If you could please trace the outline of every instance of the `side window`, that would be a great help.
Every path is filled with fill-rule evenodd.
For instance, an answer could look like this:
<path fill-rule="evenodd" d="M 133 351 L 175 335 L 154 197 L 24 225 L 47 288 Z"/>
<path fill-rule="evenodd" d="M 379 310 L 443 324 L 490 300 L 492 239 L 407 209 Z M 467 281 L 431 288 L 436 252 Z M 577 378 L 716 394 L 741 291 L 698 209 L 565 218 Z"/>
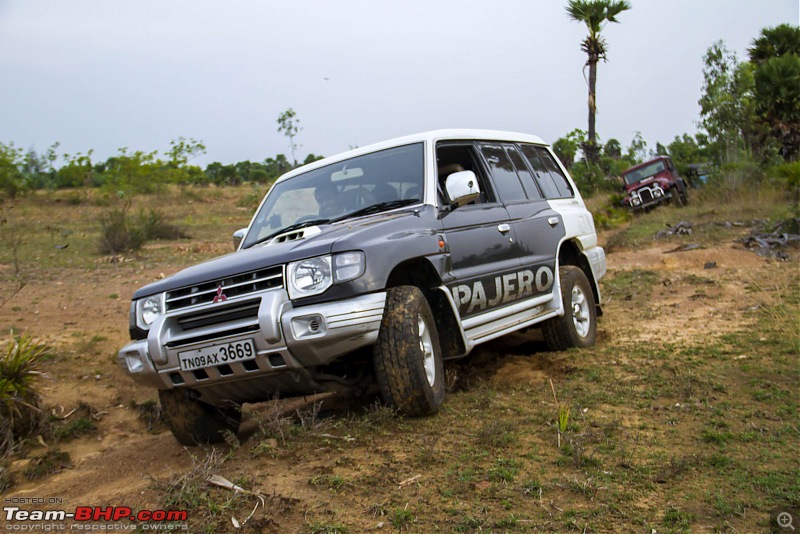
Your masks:
<path fill-rule="evenodd" d="M 490 170 L 494 184 L 500 197 L 503 202 L 510 202 L 527 199 L 526 195 L 519 178 L 509 157 L 501 145 L 495 145 L 481 144 L 480 150 Z"/>
<path fill-rule="evenodd" d="M 466 170 L 473 171 L 476 175 L 481 192 L 480 197 L 475 203 L 482 203 L 493 202 L 494 198 L 483 168 L 479 163 L 476 151 L 472 144 L 456 143 L 452 144 L 438 144 L 436 151 L 437 160 L 438 182 L 437 186 L 441 199 L 444 200 L 445 183 L 446 177 L 453 173 Z"/>
<path fill-rule="evenodd" d="M 537 182 L 545 198 L 558 198 L 560 195 L 558 189 L 555 184 L 545 163 L 541 160 L 538 152 L 535 147 L 528 145 L 521 145 L 521 149 L 523 154 L 529 162 L 534 171 Z"/>
<path fill-rule="evenodd" d="M 542 199 L 543 197 L 536 184 L 533 176 L 529 170 L 518 150 L 512 146 L 507 146 L 506 150 L 515 168 L 524 188 L 528 198 L 532 200 L 537 199 Z"/>
<path fill-rule="evenodd" d="M 547 167 L 559 193 L 559 198 L 567 198 L 574 197 L 574 192 L 569 182 L 550 153 L 545 148 L 537 147 L 537 151 L 540 153 L 540 157 L 544 162 Z"/>

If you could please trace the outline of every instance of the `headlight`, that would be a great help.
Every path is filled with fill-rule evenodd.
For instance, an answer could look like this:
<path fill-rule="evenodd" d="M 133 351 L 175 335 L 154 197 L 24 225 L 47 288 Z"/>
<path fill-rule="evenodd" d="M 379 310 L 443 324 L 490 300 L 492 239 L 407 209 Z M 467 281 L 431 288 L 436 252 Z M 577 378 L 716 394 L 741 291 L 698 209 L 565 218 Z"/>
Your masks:
<path fill-rule="evenodd" d="M 334 273 L 336 282 L 343 282 L 355 279 L 359 277 L 364 273 L 365 267 L 365 256 L 363 252 L 357 251 L 352 252 L 342 253 L 334 256 L 334 263 L 335 269 Z"/>
<path fill-rule="evenodd" d="M 655 197 L 659 197 L 661 196 L 663 192 L 661 189 L 657 188 L 653 191 L 654 198 Z"/>
<path fill-rule="evenodd" d="M 152 296 L 139 300 L 137 303 L 137 322 L 140 327 L 147 329 L 162 312 L 161 307 L 161 300 L 160 296 Z"/>
<path fill-rule="evenodd" d="M 288 266 L 289 295 L 291 299 L 306 297 L 320 294 L 329 288 L 333 282 L 331 263 L 331 256 L 323 256 L 290 263 Z"/>
<path fill-rule="evenodd" d="M 640 199 L 638 197 L 634 197 L 633 199 L 632 197 L 632 204 L 635 206 L 640 204 Z"/>
<path fill-rule="evenodd" d="M 289 298 L 294 299 L 317 295 L 322 293 L 334 284 L 354 280 L 365 273 L 365 255 L 360 250 L 332 255 L 328 255 L 299 261 L 288 264 L 287 271 Z"/>

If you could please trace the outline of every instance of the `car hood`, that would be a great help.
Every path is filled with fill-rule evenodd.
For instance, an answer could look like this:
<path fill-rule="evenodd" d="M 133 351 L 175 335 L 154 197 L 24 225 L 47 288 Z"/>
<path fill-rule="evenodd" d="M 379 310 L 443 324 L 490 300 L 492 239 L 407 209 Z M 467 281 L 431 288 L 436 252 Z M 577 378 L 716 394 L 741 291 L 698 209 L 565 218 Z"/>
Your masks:
<path fill-rule="evenodd" d="M 222 279 L 306 258 L 357 248 L 357 244 L 372 238 L 375 232 L 382 232 L 378 227 L 395 222 L 402 218 L 413 217 L 420 208 L 407 208 L 402 210 L 376 214 L 319 226 L 321 232 L 306 238 L 272 244 L 263 244 L 228 254 L 187 268 L 169 277 L 138 289 L 132 298 L 137 299 L 162 292 Z"/>
<path fill-rule="evenodd" d="M 641 187 L 650 185 L 654 182 L 657 182 L 663 189 L 664 184 L 667 180 L 663 178 L 654 176 L 655 177 L 650 177 L 643 180 L 626 186 L 626 189 L 629 193 Z"/>

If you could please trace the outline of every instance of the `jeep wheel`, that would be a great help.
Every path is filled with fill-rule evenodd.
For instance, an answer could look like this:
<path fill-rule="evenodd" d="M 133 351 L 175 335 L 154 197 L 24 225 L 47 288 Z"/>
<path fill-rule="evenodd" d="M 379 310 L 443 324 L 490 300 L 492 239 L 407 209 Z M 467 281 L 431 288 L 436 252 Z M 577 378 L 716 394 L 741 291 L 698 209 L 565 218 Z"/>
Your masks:
<path fill-rule="evenodd" d="M 670 199 L 671 203 L 677 207 L 685 206 L 687 204 L 685 192 L 683 195 L 677 186 L 672 187 L 672 198 Z"/>
<path fill-rule="evenodd" d="M 566 265 L 559 268 L 562 300 L 565 312 L 563 316 L 553 318 L 543 323 L 542 332 L 546 343 L 551 350 L 562 350 L 573 347 L 585 348 L 594 345 L 596 338 L 596 311 L 594 297 L 588 279 L 581 269 L 574 266 Z"/>
<path fill-rule="evenodd" d="M 226 432 L 230 431 L 235 435 L 238 431 L 241 420 L 241 412 L 239 407 L 227 408 L 219 408 L 190 398 L 187 390 L 159 390 L 159 398 L 163 417 L 167 426 L 180 444 L 189 446 L 212 443 L 218 443 L 224 441 Z"/>
<path fill-rule="evenodd" d="M 442 357 L 434 319 L 427 301 L 422 292 L 414 286 L 402 286 L 389 289 L 378 339 L 374 347 L 374 364 L 377 381 L 384 401 L 404 415 L 415 416 L 429 415 L 438 411 L 444 400 L 444 374 Z"/>

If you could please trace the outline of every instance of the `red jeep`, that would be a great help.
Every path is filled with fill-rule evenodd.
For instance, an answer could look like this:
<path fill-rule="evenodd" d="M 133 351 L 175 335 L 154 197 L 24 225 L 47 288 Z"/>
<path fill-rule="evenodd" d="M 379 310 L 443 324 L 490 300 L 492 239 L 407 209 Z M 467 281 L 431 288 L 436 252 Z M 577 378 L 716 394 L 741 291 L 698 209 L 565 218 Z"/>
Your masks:
<path fill-rule="evenodd" d="M 661 203 L 669 202 L 679 206 L 688 204 L 688 195 L 686 183 L 678 174 L 674 164 L 669 156 L 658 156 L 653 159 L 630 168 L 622 173 L 627 195 L 623 202 L 625 206 L 633 210 L 643 210 L 651 208 Z"/>

